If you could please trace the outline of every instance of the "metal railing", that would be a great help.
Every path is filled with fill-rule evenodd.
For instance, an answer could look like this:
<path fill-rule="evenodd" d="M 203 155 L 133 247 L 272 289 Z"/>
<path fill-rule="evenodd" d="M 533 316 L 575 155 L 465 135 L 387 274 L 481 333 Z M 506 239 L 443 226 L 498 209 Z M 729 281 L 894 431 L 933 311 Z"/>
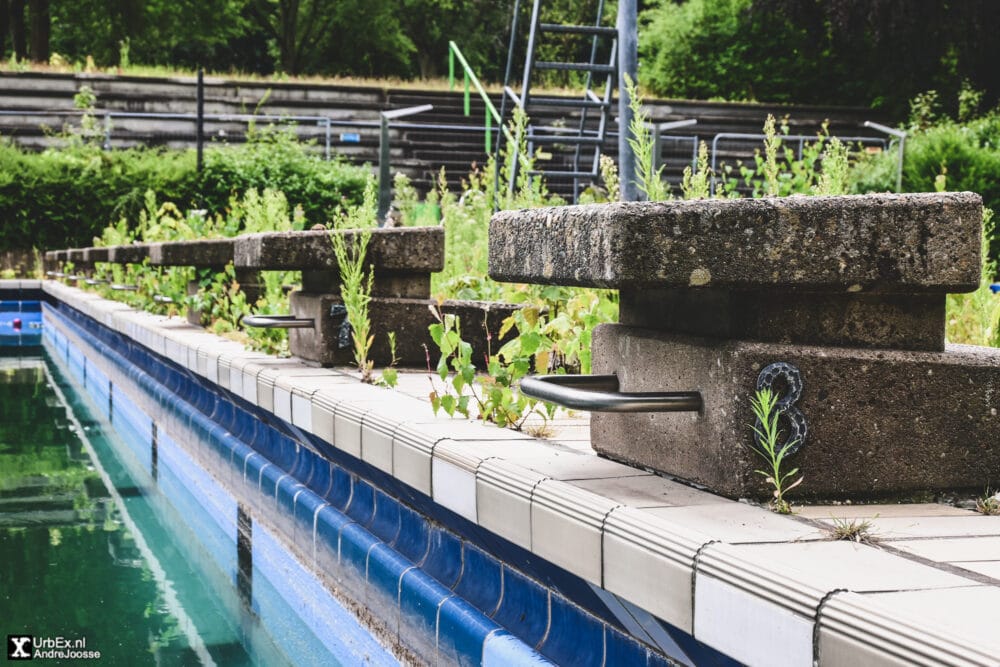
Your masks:
<path fill-rule="evenodd" d="M 485 117 L 485 152 L 488 154 L 492 152 L 492 128 L 494 123 L 499 127 L 508 141 L 513 145 L 519 145 L 507 127 L 502 125 L 502 120 L 499 113 L 462 53 L 454 41 L 449 41 L 449 86 L 453 91 L 455 83 L 455 60 L 457 59 L 462 67 L 464 75 L 464 114 L 467 116 L 471 115 L 471 95 L 470 84 L 473 85 L 484 102 L 486 108 Z"/>
<path fill-rule="evenodd" d="M 853 136 L 840 136 L 794 135 L 776 135 L 783 145 L 797 144 L 796 159 L 801 161 L 806 143 L 825 142 L 837 137 L 843 144 L 876 145 L 884 150 L 889 146 L 886 139 L 875 137 Z M 762 134 L 738 133 L 719 133 L 713 137 L 710 150 L 711 155 L 710 166 L 712 175 L 710 186 L 710 191 L 713 195 L 716 190 L 719 147 L 719 142 L 723 140 L 740 140 L 764 142 L 766 135 Z"/>

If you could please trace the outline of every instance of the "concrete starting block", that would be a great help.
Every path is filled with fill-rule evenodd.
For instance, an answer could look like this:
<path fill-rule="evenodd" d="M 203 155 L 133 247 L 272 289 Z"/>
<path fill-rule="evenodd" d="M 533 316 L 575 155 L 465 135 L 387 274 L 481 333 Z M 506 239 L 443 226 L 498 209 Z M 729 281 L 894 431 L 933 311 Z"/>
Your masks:
<path fill-rule="evenodd" d="M 731 497 L 764 496 L 768 488 L 755 470 L 763 463 L 750 447 L 754 420 L 749 401 L 759 387 L 770 386 L 781 395 L 782 430 L 796 451 L 787 461 L 805 476 L 796 497 L 869 499 L 919 497 L 938 492 L 981 492 L 1000 480 L 1000 349 L 945 344 L 945 294 L 976 290 L 981 278 L 982 201 L 971 192 L 611 204 L 500 212 L 490 225 L 490 275 L 497 280 L 619 289 L 620 323 L 598 327 L 593 336 L 593 372 L 605 377 L 575 380 L 576 387 L 546 377 L 526 383 L 545 397 L 595 409 L 591 423 L 593 446 L 604 455 L 686 479 Z"/>

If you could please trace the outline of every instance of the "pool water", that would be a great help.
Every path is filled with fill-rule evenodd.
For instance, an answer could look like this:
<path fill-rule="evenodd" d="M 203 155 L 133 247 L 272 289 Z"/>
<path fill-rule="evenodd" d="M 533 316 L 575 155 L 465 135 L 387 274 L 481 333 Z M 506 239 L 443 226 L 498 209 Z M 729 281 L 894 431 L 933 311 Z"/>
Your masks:
<path fill-rule="evenodd" d="M 301 664 L 303 654 L 316 664 L 337 664 L 305 628 L 280 628 L 283 644 L 289 632 L 308 639 L 297 641 L 293 655 L 280 645 L 212 555 L 203 530 L 193 530 L 176 506 L 129 448 L 75 389 L 46 353 L 32 357 L 0 357 L 0 616 L 5 634 L 84 641 L 73 646 L 100 654 L 100 664 L 141 665 L 266 665 Z"/>

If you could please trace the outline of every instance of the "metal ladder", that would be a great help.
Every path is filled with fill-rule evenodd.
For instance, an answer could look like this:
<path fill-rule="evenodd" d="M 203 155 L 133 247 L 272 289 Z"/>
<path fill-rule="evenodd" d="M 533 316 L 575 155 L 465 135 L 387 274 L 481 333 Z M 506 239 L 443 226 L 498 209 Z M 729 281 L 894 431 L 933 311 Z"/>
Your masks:
<path fill-rule="evenodd" d="M 569 157 L 570 169 L 536 169 L 532 173 L 551 179 L 571 179 L 573 184 L 573 201 L 577 201 L 582 185 L 598 178 L 601 148 L 606 138 L 617 81 L 617 28 L 601 25 L 605 1 L 599 0 L 594 25 L 567 25 L 541 22 L 541 0 L 533 0 L 526 53 L 520 93 L 515 92 L 509 85 L 513 67 L 520 0 L 516 0 L 514 10 L 500 114 L 503 122 L 507 121 L 511 102 L 525 113 L 530 122 L 532 111 L 543 108 L 560 109 L 564 114 L 565 125 L 528 125 L 526 138 L 529 152 L 533 152 L 536 145 L 550 147 L 553 159 L 557 152 L 563 157 Z M 590 58 L 585 62 L 540 61 L 536 59 L 538 47 L 546 35 L 578 35 L 591 37 Z M 579 98 L 533 95 L 530 88 L 535 70 L 584 72 L 584 90 Z M 610 45 L 607 62 L 598 62 L 602 43 Z M 604 79 L 601 95 L 595 91 L 602 75 Z"/>

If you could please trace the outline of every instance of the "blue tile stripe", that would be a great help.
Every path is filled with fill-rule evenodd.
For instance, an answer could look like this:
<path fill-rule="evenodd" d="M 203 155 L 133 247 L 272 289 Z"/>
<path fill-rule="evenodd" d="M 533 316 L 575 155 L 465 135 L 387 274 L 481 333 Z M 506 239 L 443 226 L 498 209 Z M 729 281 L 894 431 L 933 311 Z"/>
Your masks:
<path fill-rule="evenodd" d="M 492 547 L 511 547 L 492 537 L 486 550 L 430 519 L 420 499 L 406 495 L 408 501 L 417 501 L 418 511 L 339 463 L 342 455 L 308 435 L 303 443 L 292 438 L 283 422 L 79 313 L 61 303 L 58 308 L 46 307 L 46 314 L 95 347 L 162 404 L 177 402 L 188 426 L 205 437 L 215 459 L 227 463 L 222 478 L 234 484 L 238 494 L 249 494 L 256 512 L 267 511 L 293 518 L 283 535 L 303 554 L 360 602 L 385 606 L 387 600 L 395 600 L 393 608 L 380 610 L 390 627 L 397 627 L 400 639 L 428 660 L 475 664 L 542 664 L 548 659 L 557 664 L 614 665 L 627 655 L 627 664 L 662 664 L 664 655 L 626 632 L 603 603 L 593 607 L 596 597 L 587 585 L 559 569 L 532 556 L 527 560 L 542 568 L 543 576 L 527 576 L 504 561 L 505 551 L 493 552 Z M 580 594 L 586 608 L 552 587 L 552 581 L 570 582 L 565 589 Z M 53 331 L 53 342 L 58 350 L 64 341 Z M 669 626 L 669 634 L 683 633 Z"/>
<path fill-rule="evenodd" d="M 313 540 L 326 543 L 312 546 L 335 552 L 341 569 L 352 569 L 358 581 L 380 591 L 383 599 L 392 600 L 398 608 L 415 605 L 433 611 L 428 633 L 444 661 L 466 664 L 481 664 L 487 637 L 502 630 L 499 625 L 431 577 L 426 577 L 427 585 L 414 589 L 415 593 L 401 601 L 400 596 L 404 574 L 417 572 L 413 562 L 397 552 L 363 526 L 369 525 L 394 541 L 400 534 L 400 507 L 398 502 L 355 475 L 344 476 L 342 470 L 332 471 L 329 477 L 340 481 L 326 485 L 330 500 L 341 502 L 344 512 L 334 518 L 338 512 L 314 491 L 290 476 L 288 469 L 311 469 L 322 464 L 314 460 L 305 465 L 298 459 L 317 456 L 314 452 L 296 445 L 272 429 L 263 433 L 258 427 L 255 443 L 274 458 L 274 462 L 263 456 L 240 456 L 236 449 L 237 440 L 225 437 L 202 411 L 182 408 L 189 427 L 206 435 L 211 447 L 224 449 L 221 457 L 242 468 L 247 490 L 256 490 L 257 509 L 262 511 L 264 502 L 274 509 L 282 508 L 291 517 L 309 521 Z M 197 502 L 190 490 L 172 481 L 171 468 L 181 465 L 199 488 L 198 475 L 188 468 L 193 463 L 173 441 L 161 434 L 160 464 L 164 469 L 166 489 L 171 495 Z M 280 597 L 284 595 L 282 586 L 272 584 L 282 581 L 289 571 L 288 566 L 275 568 L 279 552 L 257 525 L 254 536 L 253 549 L 267 552 L 255 556 L 254 563 L 264 563 L 261 568 Z M 428 563 L 441 572 L 451 569 L 458 571 L 461 567 L 461 544 L 455 537 L 437 529 L 432 540 L 438 544 L 449 544 L 451 548 L 438 551 Z M 314 522 L 315 515 L 295 514 L 295 506 L 326 509 L 326 522 L 338 526 L 337 530 L 319 531 Z M 130 430 L 138 432 L 138 407 L 124 401 L 117 413 Z M 72 346 L 69 357 L 80 370 L 80 378 L 85 363 L 81 352 Z M 103 355 L 114 360 L 116 351 L 105 345 Z M 267 599 L 269 614 L 277 607 L 271 594 Z M 522 653 L 535 656 L 534 665 L 542 658 L 525 646 Z M 120 358 L 116 364 L 122 370 L 128 363 Z M 458 557 L 451 563 L 440 556 Z M 224 450 L 231 447 L 232 454 L 226 458 Z M 436 656 L 426 656 L 436 663 L 440 659 Z M 308 617 L 315 622 L 319 616 L 313 614 Z"/>

